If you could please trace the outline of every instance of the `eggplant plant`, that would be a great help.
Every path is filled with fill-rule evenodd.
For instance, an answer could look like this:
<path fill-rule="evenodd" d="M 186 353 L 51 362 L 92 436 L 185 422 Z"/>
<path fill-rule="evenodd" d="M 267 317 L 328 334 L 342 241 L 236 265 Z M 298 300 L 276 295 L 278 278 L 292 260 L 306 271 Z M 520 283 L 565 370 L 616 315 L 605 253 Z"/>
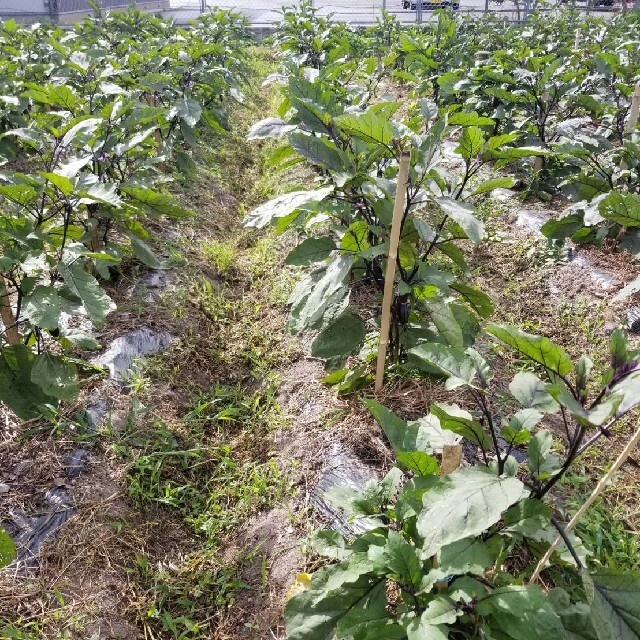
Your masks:
<path fill-rule="evenodd" d="M 440 342 L 460 348 L 472 345 L 479 328 L 478 319 L 490 316 L 493 307 L 488 297 L 469 283 L 469 268 L 459 245 L 463 241 L 478 244 L 486 236 L 482 222 L 476 215 L 471 200 L 496 188 L 514 185 L 511 178 L 479 179 L 480 169 L 489 162 L 504 164 L 540 151 L 512 146 L 518 135 L 492 136 L 487 131 L 495 122 L 475 113 L 459 112 L 439 118 L 429 103 L 423 104 L 415 115 L 404 120 L 394 118 L 401 104 L 394 102 L 371 102 L 372 93 L 350 85 L 335 86 L 332 66 L 311 75 L 302 71 L 288 78 L 280 118 L 268 118 L 253 125 L 248 139 L 283 138 L 288 142 L 275 150 L 273 163 L 281 162 L 285 167 L 303 159 L 316 171 L 319 188 L 285 194 L 247 214 L 245 226 L 260 228 L 271 225 L 280 232 L 295 228 L 304 239 L 289 255 L 286 263 L 314 268 L 292 293 L 289 328 L 296 333 L 319 329 L 311 353 L 328 360 L 329 367 L 346 375 L 349 370 L 340 368 L 347 356 L 375 340 L 377 329 L 378 295 L 383 289 L 399 154 L 404 149 L 411 149 L 411 167 L 402 222 L 391 333 L 390 351 L 396 361 L 410 348 L 423 341 Z M 450 133 L 459 135 L 454 156 L 460 168 L 453 173 L 444 166 L 443 141 Z"/>
<path fill-rule="evenodd" d="M 504 402 L 499 404 L 488 363 L 475 349 L 457 349 L 440 344 L 424 344 L 412 350 L 412 357 L 445 376 L 447 389 L 465 390 L 473 407 L 470 411 L 457 405 L 434 404 L 426 418 L 406 422 L 374 400 L 362 400 L 383 429 L 396 457 L 395 465 L 380 482 L 369 482 L 362 491 L 344 485 L 331 489 L 326 497 L 349 516 L 359 532 L 347 539 L 335 531 L 318 531 L 311 540 L 317 553 L 329 559 L 330 564 L 298 580 L 298 593 L 287 602 L 285 613 L 288 640 L 325 638 L 371 640 L 376 638 L 419 639 L 487 638 L 499 640 L 543 640 L 633 638 L 640 632 L 640 573 L 588 568 L 588 550 L 574 534 L 565 534 L 549 500 L 550 492 L 580 455 L 595 445 L 617 421 L 640 405 L 640 370 L 637 351 L 629 350 L 623 334 L 617 330 L 611 336 L 609 368 L 596 377 L 592 361 L 584 355 L 574 364 L 563 349 L 544 337 L 527 334 L 511 326 L 489 325 L 489 332 L 535 364 L 541 374 L 518 372 L 509 385 L 510 404 L 519 407 L 510 415 L 504 415 Z M 477 465 L 464 466 L 441 478 L 436 454 L 463 438 L 478 452 Z M 565 544 L 556 551 L 546 575 L 555 587 L 548 591 L 528 580 L 538 560 L 560 532 Z M 553 451 L 553 434 L 542 426 L 549 416 L 561 415 L 567 446 L 564 458 Z M 574 587 L 581 578 L 583 591 Z"/>
<path fill-rule="evenodd" d="M 237 93 L 246 61 L 244 47 L 247 41 L 245 22 L 232 12 L 219 12 L 202 18 L 189 32 L 136 11 L 88 20 L 67 32 L 48 25 L 19 26 L 13 22 L 4 23 L 0 35 L 0 60 L 6 69 L 0 118 L 0 208 L 0 399 L 20 417 L 53 416 L 60 400 L 73 400 L 78 388 L 76 350 L 99 348 L 90 329 L 101 326 L 115 306 L 104 287 L 124 257 L 131 256 L 148 267 L 162 267 L 148 243 L 147 223 L 152 217 L 180 218 L 190 213 L 166 191 L 166 164 L 171 158 L 182 168 L 190 166 L 189 148 L 197 145 L 197 128 L 202 122 L 220 132 L 224 124 L 224 98 Z"/>

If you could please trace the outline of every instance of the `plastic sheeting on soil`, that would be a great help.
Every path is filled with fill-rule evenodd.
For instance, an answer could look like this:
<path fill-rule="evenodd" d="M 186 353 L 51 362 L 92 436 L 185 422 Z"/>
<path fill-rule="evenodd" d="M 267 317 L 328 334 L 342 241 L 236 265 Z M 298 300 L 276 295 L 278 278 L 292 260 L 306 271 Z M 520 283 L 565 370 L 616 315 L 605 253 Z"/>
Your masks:
<path fill-rule="evenodd" d="M 373 480 L 379 480 L 379 475 L 339 443 L 333 443 L 326 454 L 323 470 L 317 483 L 310 493 L 310 502 L 327 522 L 329 527 L 348 537 L 365 531 L 369 528 L 359 523 L 358 519 L 347 521 L 343 512 L 325 499 L 325 492 L 334 487 L 347 485 L 357 489 L 363 489 L 367 482 Z"/>
<path fill-rule="evenodd" d="M 109 371 L 110 378 L 120 383 L 126 383 L 129 372 L 138 368 L 137 362 L 143 360 L 145 356 L 157 353 L 167 348 L 173 338 L 169 333 L 155 330 L 145 327 L 129 331 L 122 336 L 115 339 L 104 353 L 91 360 L 92 364 L 99 366 Z"/>

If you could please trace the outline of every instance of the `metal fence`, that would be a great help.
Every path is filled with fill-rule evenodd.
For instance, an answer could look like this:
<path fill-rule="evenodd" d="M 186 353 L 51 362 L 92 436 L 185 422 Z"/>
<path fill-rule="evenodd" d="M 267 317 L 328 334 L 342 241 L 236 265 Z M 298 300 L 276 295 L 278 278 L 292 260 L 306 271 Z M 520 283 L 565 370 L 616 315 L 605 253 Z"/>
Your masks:
<path fill-rule="evenodd" d="M 328 16 L 355 26 L 369 26 L 374 24 L 384 11 L 396 16 L 401 23 L 427 22 L 433 19 L 434 11 L 443 5 L 427 0 L 313 0 L 319 15 Z M 168 17 L 172 17 L 177 23 L 184 23 L 195 18 L 202 12 L 213 6 L 226 9 L 233 9 L 246 15 L 253 28 L 269 28 L 279 21 L 281 17 L 279 11 L 282 6 L 295 4 L 295 0 L 203 0 L 168 0 L 171 6 L 162 13 Z M 489 12 L 509 22 L 524 20 L 533 8 L 533 0 L 524 0 L 517 2 L 506 0 L 498 4 L 487 0 L 459 0 L 458 12 L 468 15 L 476 16 Z M 619 0 L 589 0 L 589 4 L 574 4 L 579 10 L 598 15 L 609 15 L 620 10 Z M 603 4 L 612 1 L 612 5 Z"/>
<path fill-rule="evenodd" d="M 246 15 L 252 27 L 259 29 L 268 29 L 280 20 L 281 6 L 294 4 L 296 0 L 96 0 L 103 9 L 122 10 L 132 5 L 141 10 L 171 18 L 180 24 L 185 24 L 214 7 L 236 10 Z M 319 14 L 350 23 L 355 26 L 368 26 L 374 24 L 384 11 L 394 15 L 404 24 L 430 21 L 439 5 L 426 0 L 314 0 Z M 0 19 L 13 18 L 24 21 L 49 18 L 65 24 L 78 20 L 94 13 L 87 0 L 0 0 Z M 510 22 L 524 19 L 530 11 L 535 0 L 506 0 L 498 4 L 489 0 L 459 0 L 459 11 L 464 14 L 479 15 L 488 11 Z M 607 15 L 620 9 L 620 0 L 587 0 L 587 4 L 577 4 L 573 1 L 574 6 L 587 12 Z M 606 6 L 604 2 L 613 2 L 613 6 Z"/>

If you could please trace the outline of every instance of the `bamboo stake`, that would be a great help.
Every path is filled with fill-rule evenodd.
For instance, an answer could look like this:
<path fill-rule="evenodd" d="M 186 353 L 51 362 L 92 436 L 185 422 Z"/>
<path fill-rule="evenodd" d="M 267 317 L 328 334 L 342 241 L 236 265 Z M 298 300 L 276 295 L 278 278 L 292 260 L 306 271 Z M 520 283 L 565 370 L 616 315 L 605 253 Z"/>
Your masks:
<path fill-rule="evenodd" d="M 640 110 L 640 83 L 638 83 L 635 88 L 632 99 L 632 102 L 625 130 L 626 133 L 631 133 L 635 131 L 638 121 Z"/>
<path fill-rule="evenodd" d="M 579 50 L 580 42 L 580 28 L 577 28 L 575 32 L 575 37 L 574 50 L 577 51 Z"/>
<path fill-rule="evenodd" d="M 19 344 L 20 338 L 15 317 L 12 310 L 8 291 L 4 277 L 0 273 L 0 317 L 4 326 L 4 339 L 8 344 L 13 345 Z"/>
<path fill-rule="evenodd" d="M 640 441 L 640 426 L 631 439 L 620 454 L 609 471 L 600 480 L 590 496 L 573 517 L 566 527 L 564 532 L 569 533 L 578 521 L 602 492 L 615 474 L 622 466 Z M 535 582 L 555 551 L 562 541 L 562 537 L 558 537 L 538 564 L 531 578 L 531 582 Z"/>
<path fill-rule="evenodd" d="M 401 154 L 391 229 L 389 250 L 383 297 L 381 327 L 376 372 L 375 391 L 379 392 L 383 386 L 385 362 L 389 336 L 391 313 L 391 309 L 393 298 L 396 262 L 401 226 L 404 212 L 410 157 L 410 151 L 405 151 Z"/>

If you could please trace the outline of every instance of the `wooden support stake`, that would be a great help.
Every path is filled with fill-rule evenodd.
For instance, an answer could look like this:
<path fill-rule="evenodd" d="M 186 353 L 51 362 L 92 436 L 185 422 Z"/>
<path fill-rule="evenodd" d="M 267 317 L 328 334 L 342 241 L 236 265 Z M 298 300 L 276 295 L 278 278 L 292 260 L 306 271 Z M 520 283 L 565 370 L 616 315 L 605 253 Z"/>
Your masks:
<path fill-rule="evenodd" d="M 383 387 L 385 363 L 390 329 L 391 312 L 394 290 L 394 281 L 398 246 L 405 205 L 410 158 L 410 151 L 405 151 L 401 153 L 390 237 L 390 242 L 383 296 L 381 326 L 376 372 L 375 391 L 379 392 Z"/>
<path fill-rule="evenodd" d="M 575 32 L 575 37 L 574 50 L 578 52 L 580 45 L 580 28 L 577 28 Z"/>
<path fill-rule="evenodd" d="M 620 454 L 608 472 L 600 480 L 592 493 L 586 501 L 580 508 L 565 528 L 565 532 L 568 534 L 582 516 L 599 496 L 615 474 L 622 466 L 638 444 L 640 443 L 640 426 L 631 439 Z M 539 562 L 532 576 L 530 581 L 534 582 L 538 579 L 541 572 L 549 561 L 553 553 L 563 541 L 559 535 L 557 538 Z"/>
<path fill-rule="evenodd" d="M 0 273 L 0 317 L 4 326 L 4 340 L 7 344 L 14 345 L 19 344 L 20 338 L 16 321 L 11 305 L 8 291 L 4 277 Z"/>
<path fill-rule="evenodd" d="M 632 99 L 632 102 L 625 130 L 626 133 L 631 133 L 635 131 L 638 121 L 640 110 L 640 83 L 638 83 L 635 88 Z"/>

